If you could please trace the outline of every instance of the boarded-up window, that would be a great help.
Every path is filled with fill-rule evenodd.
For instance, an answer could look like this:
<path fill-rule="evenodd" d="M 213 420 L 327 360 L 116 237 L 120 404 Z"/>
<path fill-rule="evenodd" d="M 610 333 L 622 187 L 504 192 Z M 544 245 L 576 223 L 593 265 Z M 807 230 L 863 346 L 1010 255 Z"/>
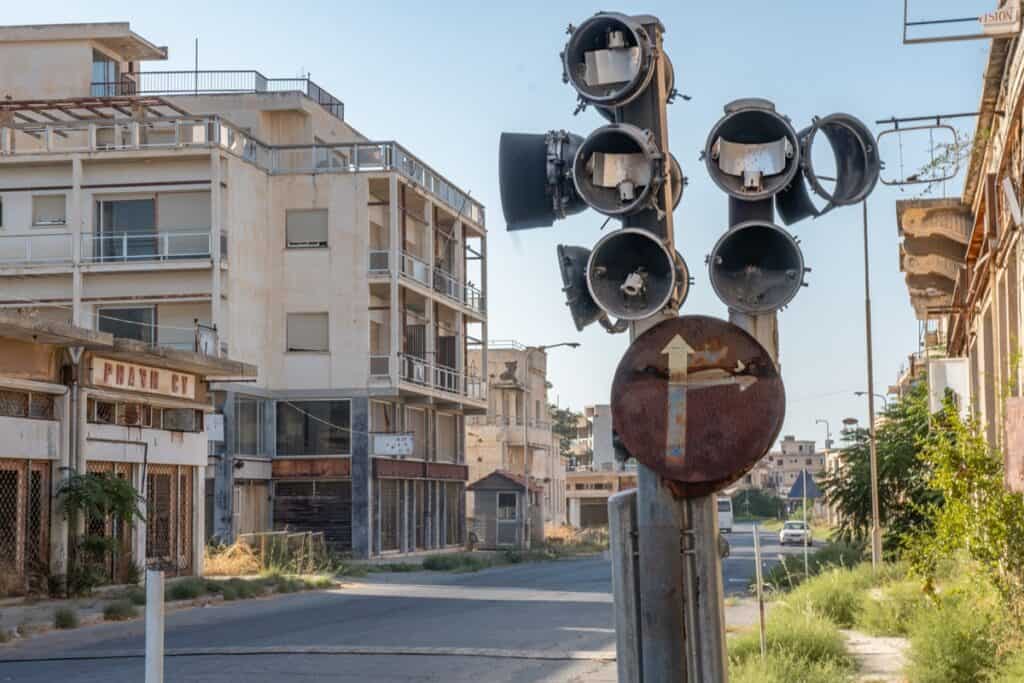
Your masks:
<path fill-rule="evenodd" d="M 291 352 L 329 352 L 328 313 L 288 313 L 287 318 L 287 350 Z"/>
<path fill-rule="evenodd" d="M 277 405 L 277 455 L 350 455 L 350 405 L 348 401 L 312 401 L 290 402 L 279 401 Z"/>
<path fill-rule="evenodd" d="M 313 248 L 326 247 L 328 243 L 328 211 L 324 209 L 315 209 L 311 210 L 287 210 L 286 215 L 286 247 L 291 248 Z"/>
<path fill-rule="evenodd" d="M 458 462 L 458 458 L 456 438 L 456 417 L 452 415 L 437 413 L 436 419 L 437 439 L 437 461 L 454 463 Z"/>
<path fill-rule="evenodd" d="M 66 224 L 66 204 L 65 195 L 61 194 L 53 195 L 37 195 L 32 197 L 33 215 L 33 226 L 53 226 Z"/>

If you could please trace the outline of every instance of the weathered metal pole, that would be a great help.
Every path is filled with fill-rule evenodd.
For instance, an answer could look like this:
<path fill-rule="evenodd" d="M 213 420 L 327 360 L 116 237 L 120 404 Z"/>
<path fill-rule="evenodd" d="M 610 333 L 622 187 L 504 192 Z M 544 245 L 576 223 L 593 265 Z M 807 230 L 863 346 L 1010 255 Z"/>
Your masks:
<path fill-rule="evenodd" d="M 802 499 L 803 521 L 804 525 L 803 546 L 803 555 L 804 573 L 805 579 L 809 577 L 808 539 L 810 532 L 808 524 L 807 509 L 807 480 L 808 474 L 805 466 L 803 470 Z"/>
<path fill-rule="evenodd" d="M 530 366 L 530 354 L 532 347 L 527 346 L 525 350 L 523 402 L 523 409 L 521 417 L 523 424 L 523 477 L 525 489 L 524 494 L 524 511 L 521 526 L 521 547 L 525 550 L 529 548 L 529 520 L 531 512 L 530 507 L 530 475 L 528 459 L 529 443 L 528 409 L 529 401 Z"/>
<path fill-rule="evenodd" d="M 684 551 L 684 603 L 687 616 L 688 654 L 691 664 L 689 668 L 696 681 L 723 682 L 727 680 L 727 661 L 725 637 L 724 600 L 716 494 L 685 500 L 685 520 L 686 525 Z"/>
<path fill-rule="evenodd" d="M 759 614 L 759 626 L 760 648 L 762 659 L 766 657 L 767 653 L 765 614 L 765 608 L 763 594 L 763 584 L 761 558 L 759 536 L 759 530 L 756 520 L 753 524 L 753 540 L 755 567 L 755 572 L 756 592 Z"/>
<path fill-rule="evenodd" d="M 162 571 L 156 570 L 146 570 L 145 639 L 145 683 L 164 683 L 164 669 L 163 665 L 164 651 L 164 575 Z"/>
<path fill-rule="evenodd" d="M 866 199 L 862 202 L 863 222 L 864 268 L 865 298 L 865 319 L 867 362 L 867 384 L 869 433 L 872 525 L 871 534 L 872 565 L 875 570 L 879 568 L 882 556 L 882 545 L 880 521 L 877 456 L 874 402 L 872 329 L 871 324 L 871 304 L 870 293 L 868 223 L 867 204 Z"/>
<path fill-rule="evenodd" d="M 636 516 L 637 493 L 635 489 L 615 494 L 609 498 L 609 544 L 611 561 L 614 602 L 614 623 L 616 631 L 616 640 L 618 680 L 623 683 L 638 682 L 642 680 L 641 665 L 642 643 L 639 630 L 638 555 Z"/>

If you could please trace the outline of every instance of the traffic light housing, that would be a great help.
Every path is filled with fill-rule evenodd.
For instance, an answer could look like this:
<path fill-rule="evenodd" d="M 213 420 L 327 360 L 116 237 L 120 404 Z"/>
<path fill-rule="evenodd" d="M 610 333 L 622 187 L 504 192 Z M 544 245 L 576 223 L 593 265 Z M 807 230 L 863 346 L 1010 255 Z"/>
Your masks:
<path fill-rule="evenodd" d="M 778 113 L 772 102 L 758 98 L 737 99 L 724 107 L 725 115 L 711 128 L 703 155 L 711 179 L 729 195 L 729 230 L 716 242 L 707 259 L 711 284 L 718 297 L 731 309 L 752 314 L 770 313 L 786 306 L 804 284 L 806 269 L 798 240 L 774 221 L 775 209 L 787 226 L 809 217 L 818 217 L 837 207 L 862 202 L 875 187 L 881 164 L 871 132 L 861 121 L 847 114 L 836 114 L 814 119 L 811 125 L 796 133 L 788 118 Z M 828 190 L 813 163 L 813 147 L 820 132 L 832 147 L 836 168 L 833 188 Z M 826 202 L 820 209 L 812 199 L 812 192 Z"/>
<path fill-rule="evenodd" d="M 680 202 L 686 181 L 679 163 L 667 149 L 666 105 L 674 92 L 674 69 L 661 47 L 662 25 L 654 16 L 601 12 L 569 30 L 569 37 L 561 54 L 564 81 L 574 88 L 581 107 L 592 106 L 608 121 L 583 138 L 560 129 L 543 134 L 502 133 L 499 151 L 499 171 L 503 211 L 509 231 L 545 227 L 589 207 L 623 225 L 603 236 L 592 251 L 578 246 L 558 245 L 557 255 L 566 301 L 578 330 L 597 321 L 612 333 L 626 330 L 625 321 L 649 317 L 666 308 L 677 307 L 687 295 L 691 281 L 688 269 L 672 244 L 671 213 Z"/>

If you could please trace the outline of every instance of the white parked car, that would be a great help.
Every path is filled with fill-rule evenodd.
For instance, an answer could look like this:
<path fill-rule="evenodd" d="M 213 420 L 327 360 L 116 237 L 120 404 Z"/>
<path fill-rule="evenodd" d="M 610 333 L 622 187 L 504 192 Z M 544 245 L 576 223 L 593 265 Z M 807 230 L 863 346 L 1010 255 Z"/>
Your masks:
<path fill-rule="evenodd" d="M 786 521 L 779 533 L 779 541 L 781 545 L 793 544 L 802 545 L 813 545 L 813 536 L 809 526 L 802 521 Z"/>

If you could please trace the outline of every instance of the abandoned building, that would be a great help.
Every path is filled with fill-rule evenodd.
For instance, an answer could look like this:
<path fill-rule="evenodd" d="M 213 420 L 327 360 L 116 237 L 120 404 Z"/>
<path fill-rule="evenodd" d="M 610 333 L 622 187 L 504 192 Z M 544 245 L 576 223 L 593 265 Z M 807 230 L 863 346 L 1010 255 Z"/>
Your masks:
<path fill-rule="evenodd" d="M 128 337 L 155 349 L 200 349 L 207 355 L 233 358 L 259 367 L 257 378 L 220 377 L 214 388 L 215 407 L 224 417 L 224 430 L 211 443 L 207 476 L 209 534 L 227 542 L 241 533 L 277 528 L 322 531 L 332 546 L 360 557 L 461 544 L 464 537 L 466 467 L 463 436 L 465 416 L 486 411 L 486 386 L 468 360 L 468 349 L 487 337 L 485 208 L 395 141 L 370 141 L 349 124 L 343 102 L 308 78 L 271 79 L 256 71 L 154 71 L 142 65 L 167 59 L 167 52 L 120 23 L 0 27 L 0 306 L 30 308 L 37 317 Z"/>
<path fill-rule="evenodd" d="M 107 333 L 31 316 L 23 311 L 0 311 L 0 440 L 9 445 L 0 464 L 0 591 L 6 594 L 47 589 L 47 577 L 67 575 L 71 540 L 79 535 L 98 536 L 114 540 L 118 552 L 108 552 L 104 569 L 110 582 L 123 582 L 134 568 L 157 567 L 171 576 L 201 574 L 205 534 L 202 510 L 208 449 L 204 426 L 206 416 L 214 410 L 207 382 L 213 377 L 255 376 L 255 367 L 190 351 L 160 350 Z M 84 529 L 71 528 L 55 497 L 62 483 L 74 473 L 95 473 L 126 479 L 144 498 L 144 515 L 127 525 L 109 516 L 83 519 Z"/>

